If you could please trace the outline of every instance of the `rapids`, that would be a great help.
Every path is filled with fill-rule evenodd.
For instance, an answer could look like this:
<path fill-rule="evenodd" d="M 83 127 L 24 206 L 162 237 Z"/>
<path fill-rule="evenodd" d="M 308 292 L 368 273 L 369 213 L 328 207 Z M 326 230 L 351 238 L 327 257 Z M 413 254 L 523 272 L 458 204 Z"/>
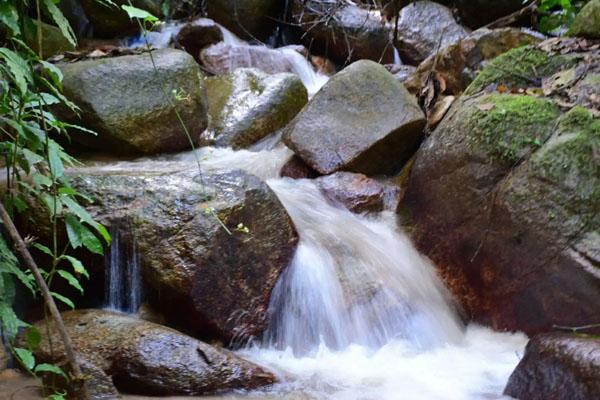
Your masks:
<path fill-rule="evenodd" d="M 275 399 L 392 400 L 396 399 L 427 400 L 466 400 L 503 399 L 502 392 L 509 376 L 521 357 L 527 340 L 526 335 L 501 333 L 475 325 L 463 327 L 449 296 L 431 263 L 418 253 L 396 222 L 396 216 L 385 212 L 378 215 L 357 215 L 327 201 L 312 181 L 278 178 L 278 172 L 292 153 L 281 145 L 272 147 L 274 140 L 257 151 L 206 148 L 178 155 L 129 162 L 90 164 L 85 168 L 92 171 L 98 169 L 134 172 L 138 170 L 172 171 L 201 166 L 203 172 L 242 169 L 264 178 L 287 209 L 299 232 L 300 242 L 293 262 L 281 278 L 271 297 L 270 311 L 271 323 L 263 338 L 238 351 L 240 355 L 272 369 L 279 377 L 280 383 L 266 390 L 224 395 L 218 399 Z"/>

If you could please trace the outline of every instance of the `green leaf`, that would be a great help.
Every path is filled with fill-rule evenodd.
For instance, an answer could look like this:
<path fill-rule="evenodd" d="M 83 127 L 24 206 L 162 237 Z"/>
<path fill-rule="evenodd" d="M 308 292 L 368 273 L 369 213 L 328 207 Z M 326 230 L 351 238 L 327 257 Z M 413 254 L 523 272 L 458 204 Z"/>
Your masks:
<path fill-rule="evenodd" d="M 4 302 L 0 302 L 0 320 L 2 329 L 5 336 L 10 339 L 14 338 L 18 332 L 20 328 L 30 326 L 19 319 L 14 312 L 10 304 Z"/>
<path fill-rule="evenodd" d="M 40 61 L 41 64 L 45 71 L 47 71 L 52 81 L 58 88 L 62 90 L 63 73 L 62 72 L 56 65 L 46 61 Z"/>
<path fill-rule="evenodd" d="M 52 18 L 59 28 L 64 37 L 74 46 L 77 47 L 77 42 L 76 37 L 68 21 L 60 10 L 56 5 L 53 0 L 43 0 L 43 3 L 50 17 Z"/>
<path fill-rule="evenodd" d="M 23 148 L 23 155 L 29 164 L 31 166 L 32 166 L 39 163 L 44 161 L 43 157 L 37 154 L 26 148 Z"/>
<path fill-rule="evenodd" d="M 52 364 L 43 363 L 37 365 L 34 370 L 35 373 L 51 373 L 62 376 L 66 379 L 68 379 L 66 374 L 65 373 L 61 368 L 57 366 Z"/>
<path fill-rule="evenodd" d="M 51 292 L 52 297 L 53 297 L 62 302 L 68 306 L 72 309 L 76 308 L 75 307 L 74 303 L 68 298 L 60 294 L 55 292 Z"/>
<path fill-rule="evenodd" d="M 76 288 L 79 292 L 83 294 L 84 290 L 80 283 L 78 279 L 69 272 L 64 270 L 58 270 L 57 272 L 59 276 L 60 276 L 68 282 L 72 287 Z"/>
<path fill-rule="evenodd" d="M 26 340 L 28 347 L 30 350 L 34 350 L 38 348 L 41 342 L 42 338 L 41 334 L 38 329 L 34 326 L 31 326 L 27 331 L 26 336 Z"/>
<path fill-rule="evenodd" d="M 33 246 L 35 248 L 52 257 L 53 257 L 53 254 L 51 250 L 47 247 L 39 243 L 34 243 Z"/>
<path fill-rule="evenodd" d="M 20 348 L 15 348 L 13 349 L 15 354 L 22 364 L 27 370 L 31 370 L 34 368 L 35 364 L 35 358 L 32 353 L 32 352 L 26 349 Z"/>
<path fill-rule="evenodd" d="M 107 244 L 110 244 L 111 240 L 110 234 L 103 225 L 95 221 L 83 207 L 76 202 L 73 198 L 66 196 L 62 197 L 63 203 L 76 215 L 80 218 L 80 220 L 88 224 L 94 228 L 103 238 Z"/>
<path fill-rule="evenodd" d="M 104 251 L 102 244 L 94 234 L 81 222 L 72 214 L 65 215 L 65 221 L 67 229 L 67 233 L 70 243 L 73 248 L 81 247 L 82 245 L 92 252 L 99 255 L 103 255 Z"/>
<path fill-rule="evenodd" d="M 10 28 L 14 36 L 20 35 L 19 16 L 15 6 L 8 1 L 0 2 L 0 21 Z"/>
<path fill-rule="evenodd" d="M 63 256 L 64 258 L 70 262 L 75 272 L 84 276 L 89 279 L 89 274 L 88 272 L 81 262 L 81 261 L 73 257 L 69 256 Z"/>
<path fill-rule="evenodd" d="M 32 81 L 31 70 L 26 60 L 22 58 L 19 54 L 7 48 L 3 47 L 0 50 L 0 59 L 4 60 L 19 90 L 23 96 L 26 95 L 28 87 L 28 83 Z"/>
<path fill-rule="evenodd" d="M 131 20 L 135 18 L 143 20 L 145 22 L 156 22 L 160 19 L 148 12 L 139 8 L 126 5 L 122 5 L 121 7 L 128 15 Z"/>
<path fill-rule="evenodd" d="M 64 174 L 64 166 L 61 157 L 62 149 L 55 141 L 50 141 L 48 144 L 48 156 L 51 173 L 56 179 Z"/>

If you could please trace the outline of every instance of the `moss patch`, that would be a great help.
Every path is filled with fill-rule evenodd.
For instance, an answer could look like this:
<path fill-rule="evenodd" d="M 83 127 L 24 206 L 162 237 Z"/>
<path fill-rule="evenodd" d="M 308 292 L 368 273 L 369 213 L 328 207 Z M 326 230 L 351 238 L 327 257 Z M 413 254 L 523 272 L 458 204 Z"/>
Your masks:
<path fill-rule="evenodd" d="M 479 147 L 483 149 L 492 160 L 514 164 L 528 152 L 540 146 L 550 135 L 559 113 L 555 105 L 548 101 L 524 95 L 495 94 L 483 97 L 468 118 L 467 127 L 468 143 L 472 148 Z"/>
<path fill-rule="evenodd" d="M 532 159 L 532 165 L 536 174 L 546 181 L 550 181 L 559 186 L 565 187 L 572 195 L 573 204 L 578 208 L 585 207 L 591 207 L 596 210 L 600 208 L 600 162 L 597 158 L 600 153 L 600 120 L 594 119 L 590 111 L 582 107 L 575 107 L 560 119 L 557 132 L 548 142 Z"/>
<path fill-rule="evenodd" d="M 542 50 L 536 48 L 532 46 L 527 46 L 514 49 L 496 58 L 489 63 L 466 90 L 464 94 L 468 95 L 476 93 L 482 90 L 491 84 L 502 84 L 512 87 L 524 87 L 541 86 L 541 78 L 552 75 L 562 69 L 570 68 L 575 62 L 566 56 L 551 55 Z"/>

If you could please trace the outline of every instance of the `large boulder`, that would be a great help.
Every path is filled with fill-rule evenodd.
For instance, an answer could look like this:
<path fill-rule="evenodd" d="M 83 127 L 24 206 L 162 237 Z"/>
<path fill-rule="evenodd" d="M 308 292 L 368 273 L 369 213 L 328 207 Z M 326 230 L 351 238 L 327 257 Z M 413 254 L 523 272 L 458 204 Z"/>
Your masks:
<path fill-rule="evenodd" d="M 279 50 L 269 48 L 265 46 L 237 45 L 233 45 L 222 42 L 211 46 L 203 50 L 200 55 L 200 59 L 203 66 L 211 73 L 218 75 L 230 73 L 239 68 L 256 68 L 268 73 L 273 74 L 287 72 L 294 72 L 293 66 L 287 58 L 285 53 Z"/>
<path fill-rule="evenodd" d="M 600 340 L 596 337 L 577 336 L 573 334 L 553 333 L 536 336 L 527 345 L 525 355 L 511 376 L 504 393 L 516 399 L 529 400 L 566 399 L 573 400 L 589 400 L 597 398 L 600 390 Z"/>
<path fill-rule="evenodd" d="M 420 0 L 402 8 L 399 16 L 397 41 L 400 54 L 403 60 L 416 65 L 442 48 L 458 41 L 468 35 L 468 31 L 456 22 L 450 9 L 440 4 L 426 0 Z"/>
<path fill-rule="evenodd" d="M 340 64 L 348 64 L 359 59 L 367 59 L 384 63 L 391 63 L 394 59 L 392 36 L 392 28 L 382 22 L 377 15 L 348 2 L 341 2 L 317 0 L 294 0 L 292 20 L 302 29 L 304 43 L 312 52 L 326 56 Z"/>
<path fill-rule="evenodd" d="M 202 143 L 237 149 L 248 147 L 263 138 L 287 125 L 308 101 L 307 91 L 302 82 L 296 74 L 284 74 L 268 75 L 258 70 L 252 69 L 238 69 L 232 74 L 214 77 L 207 79 L 207 86 L 210 120 L 209 128 L 202 134 Z"/>
<path fill-rule="evenodd" d="M 97 200 L 87 208 L 95 218 L 109 227 L 129 230 L 129 234 L 122 237 L 133 237 L 140 255 L 140 267 L 149 302 L 172 322 L 184 327 L 190 332 L 217 337 L 227 343 L 231 341 L 245 341 L 260 334 L 268 326 L 267 310 L 272 289 L 293 256 L 298 238 L 292 222 L 276 196 L 266 184 L 256 177 L 240 171 L 221 174 L 199 173 L 195 163 L 175 164 L 172 168 L 160 163 L 133 162 L 115 170 L 110 167 L 78 171 L 72 181 L 77 190 Z"/>
<path fill-rule="evenodd" d="M 41 22 L 42 47 L 42 51 L 41 53 L 43 58 L 48 58 L 54 55 L 68 51 L 74 51 L 75 48 L 62 33 L 60 29 L 56 26 Z M 37 53 L 39 54 L 38 26 L 38 22 L 36 19 L 33 23 L 32 29 L 24 31 L 25 40 L 28 46 Z"/>
<path fill-rule="evenodd" d="M 283 2 L 276 0 L 207 0 L 206 4 L 209 17 L 213 19 L 240 37 L 246 39 L 257 39 L 261 41 L 266 41 L 272 34 L 276 26 L 276 22 L 283 10 Z"/>
<path fill-rule="evenodd" d="M 574 36 L 580 36 L 595 39 L 600 39 L 600 0 L 592 0 L 586 4 L 576 17 L 572 25 L 569 33 Z"/>
<path fill-rule="evenodd" d="M 227 350 L 216 348 L 172 329 L 120 313 L 98 310 L 78 310 L 62 314 L 66 330 L 71 338 L 83 371 L 89 379 L 87 386 L 95 398 L 118 398 L 117 389 L 133 394 L 161 396 L 174 395 L 200 395 L 235 389 L 252 389 L 275 382 L 275 377 L 263 368 L 240 358 Z M 38 363 L 50 363 L 67 366 L 66 356 L 60 335 L 53 322 L 40 321 L 35 325 L 42 334 L 42 344 L 34 351 Z"/>
<path fill-rule="evenodd" d="M 206 96 L 202 72 L 192 57 L 184 51 L 172 49 L 163 49 L 152 52 L 153 62 L 149 53 L 61 64 L 59 66 L 64 76 L 63 85 L 65 96 L 81 108 L 80 116 L 62 112 L 68 121 L 96 131 L 98 136 L 78 133 L 72 135 L 72 139 L 90 148 L 120 153 L 147 154 L 182 151 L 190 148 L 190 140 L 197 143 L 200 134 L 207 126 Z M 179 116 L 186 126 L 190 139 L 180 121 Z"/>
<path fill-rule="evenodd" d="M 329 174 L 340 170 L 370 174 L 379 174 L 393 171 L 402 166 L 413 154 L 421 140 L 425 119 L 416 101 L 396 79 L 382 66 L 372 61 L 362 60 L 354 63 L 333 77 L 314 97 L 309 103 L 287 127 L 284 134 L 284 142 L 312 168 L 323 174 Z"/>
<path fill-rule="evenodd" d="M 557 54 L 551 48 L 564 49 L 565 43 L 559 40 L 514 50 L 491 62 L 466 91 L 469 95 L 456 102 L 444 120 L 425 142 L 417 154 L 403 208 L 418 248 L 433 260 L 470 317 L 498 329 L 521 330 L 531 334 L 547 330 L 555 325 L 577 326 L 600 320 L 600 234 L 600 173 L 597 153 L 600 142 L 600 122 L 593 115 L 599 113 L 592 104 L 593 97 L 581 95 L 582 83 L 598 78 L 600 52 L 596 50 Z M 581 48 L 569 38 L 569 48 Z M 503 93 L 490 93 L 498 85 Z M 573 109 L 566 112 L 557 105 Z"/>
<path fill-rule="evenodd" d="M 130 5 L 129 0 L 114 0 L 110 2 L 103 2 L 95 0 L 82 0 L 81 3 L 86 15 L 93 27 L 94 36 L 104 38 L 111 38 L 125 36 L 139 31 L 139 23 L 134 19 L 130 19 L 127 13 L 120 6 Z M 161 12 L 160 1 L 156 0 L 132 0 L 131 3 L 134 7 L 147 11 L 156 16 L 161 18 Z"/>
<path fill-rule="evenodd" d="M 515 28 L 488 29 L 482 28 L 473 32 L 468 36 L 457 42 L 441 48 L 437 54 L 432 55 L 423 61 L 412 75 L 406 79 L 404 83 L 408 90 L 414 93 L 419 93 L 421 89 L 426 83 L 431 71 L 436 71 L 437 79 L 443 81 L 444 92 L 453 95 L 457 95 L 463 92 L 487 62 L 515 48 L 538 43 L 542 40 L 528 32 Z"/>

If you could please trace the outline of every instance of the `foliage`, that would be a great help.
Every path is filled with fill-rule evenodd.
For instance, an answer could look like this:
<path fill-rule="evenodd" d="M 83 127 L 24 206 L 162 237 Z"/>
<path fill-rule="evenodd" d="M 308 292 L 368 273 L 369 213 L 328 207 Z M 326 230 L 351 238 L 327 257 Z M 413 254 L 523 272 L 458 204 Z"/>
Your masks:
<path fill-rule="evenodd" d="M 569 0 L 541 0 L 538 10 L 540 14 L 539 27 L 540 31 L 547 34 L 560 35 L 566 32 L 573 22 L 575 17 L 587 1 Z"/>
<path fill-rule="evenodd" d="M 60 121 L 52 112 L 52 107 L 62 106 L 78 113 L 78 107 L 62 95 L 62 74 L 59 68 L 41 58 L 42 48 L 41 27 L 41 12 L 58 27 L 65 38 L 75 46 L 76 38 L 69 24 L 53 0 L 37 0 L 35 4 L 38 15 L 38 40 L 40 54 L 36 54 L 24 41 L 24 33 L 32 21 L 28 16 L 28 0 L 0 0 L 0 20 L 7 29 L 7 37 L 0 51 L 0 149 L 4 162 L 6 185 L 3 201 L 6 208 L 12 215 L 22 214 L 35 209 L 47 213 L 52 236 L 44 243 L 28 241 L 48 263 L 40 269 L 51 290 L 54 279 L 58 278 L 83 293 L 82 279 L 90 277 L 80 261 L 68 254 L 72 249 L 84 248 L 95 254 L 103 254 L 104 245 L 110 245 L 110 236 L 105 227 L 95 221 L 78 202 L 82 200 L 89 201 L 70 186 L 64 169 L 77 163 L 56 140 L 68 141 L 68 130 L 76 130 L 91 135 L 89 130 Z M 16 360 L 33 375 L 48 374 L 66 376 L 61 369 L 53 365 L 36 363 L 33 352 L 42 339 L 39 333 L 30 327 L 26 336 L 27 348 L 13 346 L 19 329 L 29 325 L 19 320 L 12 307 L 17 280 L 35 296 L 39 291 L 31 274 L 20 269 L 15 255 L 0 235 L 0 325 L 3 337 L 8 343 Z M 53 290 L 52 297 L 71 308 L 74 308 L 73 300 Z M 68 239 L 66 244 L 61 243 L 57 230 L 62 226 L 66 229 Z M 54 391 L 53 398 L 58 399 L 63 394 Z"/>

